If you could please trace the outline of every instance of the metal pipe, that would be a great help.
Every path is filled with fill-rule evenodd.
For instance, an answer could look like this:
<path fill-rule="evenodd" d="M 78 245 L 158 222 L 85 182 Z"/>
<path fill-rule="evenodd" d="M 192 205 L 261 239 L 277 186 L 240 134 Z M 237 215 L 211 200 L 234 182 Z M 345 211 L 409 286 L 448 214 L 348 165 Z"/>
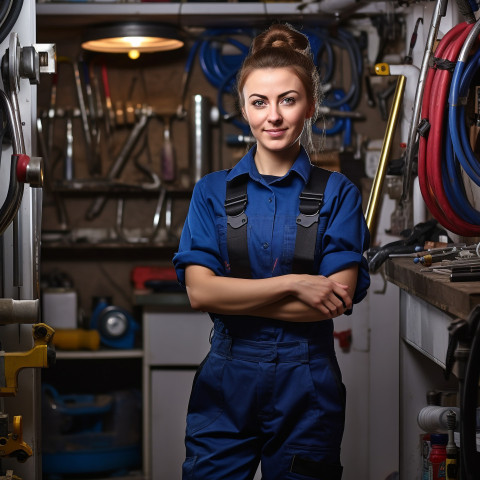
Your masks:
<path fill-rule="evenodd" d="M 4 108 L 4 112 L 7 117 L 7 121 L 11 128 L 12 132 L 12 147 L 13 153 L 11 157 L 10 174 L 9 186 L 6 197 L 0 211 L 0 235 L 2 235 L 11 223 L 16 215 L 20 206 L 23 194 L 23 184 L 18 181 L 16 172 L 17 166 L 18 154 L 23 153 L 21 141 L 17 131 L 17 123 L 15 119 L 15 114 L 10 100 L 6 93 L 0 89 L 0 100 Z"/>
<path fill-rule="evenodd" d="M 478 20 L 477 23 L 473 26 L 471 31 L 469 33 L 467 38 L 464 43 L 457 59 L 457 62 L 467 63 L 469 55 L 472 49 L 474 44 L 477 40 L 480 30 L 480 23 Z"/>
<path fill-rule="evenodd" d="M 5 92 L 0 89 L 0 101 L 2 101 L 7 120 L 13 130 L 17 124 L 15 120 L 15 116 L 14 112 L 13 107 L 9 98 Z M 22 145 L 18 134 L 17 136 L 16 131 L 12 131 L 12 150 L 14 155 L 18 154 L 25 153 L 22 149 Z"/>
<path fill-rule="evenodd" d="M 38 322 L 39 314 L 39 300 L 16 300 L 8 298 L 0 298 L 0 325 L 11 324 L 34 324 Z"/>
<path fill-rule="evenodd" d="M 405 204 L 409 202 L 410 198 L 414 153 L 417 140 L 417 128 L 420 115 L 425 81 L 429 67 L 434 45 L 436 40 L 441 19 L 446 15 L 447 0 L 437 0 L 431 21 L 418 81 L 413 109 L 411 122 L 408 135 L 405 156 L 405 162 L 403 178 L 403 185 L 402 194 L 399 205 L 403 208 L 406 208 Z"/>
<path fill-rule="evenodd" d="M 204 175 L 210 171 L 211 167 L 210 122 L 210 103 L 207 97 L 197 94 L 192 97 L 190 124 L 190 160 L 191 178 L 194 184 L 199 181 Z"/>
<path fill-rule="evenodd" d="M 401 74 L 398 78 L 391 109 L 387 125 L 383 143 L 382 150 L 376 174 L 372 186 L 366 211 L 366 222 L 373 239 L 376 227 L 376 219 L 378 211 L 378 207 L 382 192 L 383 184 L 384 179 L 394 134 L 400 111 L 402 99 L 406 81 L 406 77 Z"/>

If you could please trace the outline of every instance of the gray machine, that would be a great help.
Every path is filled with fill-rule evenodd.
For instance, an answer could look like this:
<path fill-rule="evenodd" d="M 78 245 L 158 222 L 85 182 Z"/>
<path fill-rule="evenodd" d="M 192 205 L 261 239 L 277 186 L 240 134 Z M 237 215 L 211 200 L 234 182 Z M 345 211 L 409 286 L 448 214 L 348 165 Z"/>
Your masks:
<path fill-rule="evenodd" d="M 53 335 L 53 329 L 39 322 L 39 271 L 43 168 L 42 159 L 34 156 L 36 117 L 36 85 L 40 82 L 40 72 L 53 73 L 55 69 L 54 45 L 35 45 L 35 0 L 6 0 L 0 7 L 0 48 L 1 70 L 0 105 L 3 120 L 0 171 L 0 401 L 0 441 L 4 447 L 0 457 L 0 478 L 41 478 L 40 453 L 37 448 L 40 431 L 40 405 L 38 368 L 49 366 L 55 358 L 49 344 Z"/>

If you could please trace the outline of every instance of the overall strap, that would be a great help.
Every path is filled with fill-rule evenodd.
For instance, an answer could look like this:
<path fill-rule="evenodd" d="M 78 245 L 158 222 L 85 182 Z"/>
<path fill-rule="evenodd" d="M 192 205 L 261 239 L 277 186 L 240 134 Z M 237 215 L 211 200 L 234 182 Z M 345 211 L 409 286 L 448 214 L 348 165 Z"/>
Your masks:
<path fill-rule="evenodd" d="M 324 192 L 331 171 L 312 166 L 310 177 L 308 182 L 300 195 L 299 214 L 296 219 L 297 227 L 295 248 L 292 269 L 292 273 L 314 273 L 314 265 L 320 209 L 323 203 Z M 231 275 L 238 278 L 251 278 L 251 270 L 248 252 L 247 233 L 248 219 L 246 215 L 248 174 L 244 174 L 227 182 L 226 190 L 225 209 L 227 217 L 227 248 L 229 259 Z"/>
<path fill-rule="evenodd" d="M 312 165 L 310 177 L 303 191 L 300 195 L 299 214 L 296 220 L 297 226 L 296 241 L 292 269 L 292 273 L 314 273 L 314 263 L 316 248 L 319 217 L 321 208 L 323 203 L 324 193 L 331 171 L 326 170 Z"/>
<path fill-rule="evenodd" d="M 251 271 L 248 251 L 247 236 L 247 226 L 248 220 L 245 211 L 247 203 L 247 194 L 248 174 L 243 174 L 227 182 L 226 189 L 225 209 L 227 217 L 227 248 L 229 259 L 231 275 L 238 278 L 251 278 Z"/>

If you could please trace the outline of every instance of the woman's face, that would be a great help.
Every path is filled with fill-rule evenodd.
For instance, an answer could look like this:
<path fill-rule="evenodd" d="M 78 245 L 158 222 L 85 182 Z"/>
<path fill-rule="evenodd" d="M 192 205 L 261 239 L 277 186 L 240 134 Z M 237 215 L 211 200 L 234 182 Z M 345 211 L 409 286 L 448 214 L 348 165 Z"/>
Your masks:
<path fill-rule="evenodd" d="M 273 152 L 279 152 L 298 144 L 306 119 L 311 117 L 314 112 L 314 106 L 309 101 L 303 84 L 292 68 L 267 68 L 255 70 L 247 77 L 243 90 L 244 105 L 242 110 L 244 117 L 249 124 L 251 131 L 257 142 L 257 151 L 263 149 Z"/>

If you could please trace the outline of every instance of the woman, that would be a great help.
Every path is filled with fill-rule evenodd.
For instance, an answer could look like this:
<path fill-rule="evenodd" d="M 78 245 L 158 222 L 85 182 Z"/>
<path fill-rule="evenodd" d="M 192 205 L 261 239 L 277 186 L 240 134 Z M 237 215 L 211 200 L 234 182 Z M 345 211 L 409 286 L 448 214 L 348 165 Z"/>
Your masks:
<path fill-rule="evenodd" d="M 344 424 L 345 393 L 334 351 L 332 318 L 351 312 L 352 306 L 363 298 L 369 285 L 368 267 L 362 253 L 368 248 L 369 236 L 361 208 L 361 198 L 357 188 L 341 174 L 334 172 L 328 177 L 317 225 L 314 214 L 308 213 L 302 219 L 313 219 L 315 256 L 304 253 L 305 237 L 299 213 L 300 198 L 314 169 L 301 142 L 302 133 L 309 135 L 319 102 L 319 80 L 306 36 L 287 25 L 274 25 L 256 38 L 238 76 L 237 89 L 242 113 L 257 143 L 232 170 L 215 172 L 204 177 L 195 187 L 179 248 L 173 260 L 179 280 L 185 286 L 192 308 L 210 313 L 214 326 L 210 352 L 196 374 L 188 407 L 186 439 L 187 457 L 183 466 L 183 479 L 222 480 L 252 479 L 260 461 L 264 480 L 316 478 L 330 480 L 341 479 L 340 447 Z M 315 195 L 302 195 L 308 202 Z M 296 263 L 297 254 L 304 259 Z"/>

